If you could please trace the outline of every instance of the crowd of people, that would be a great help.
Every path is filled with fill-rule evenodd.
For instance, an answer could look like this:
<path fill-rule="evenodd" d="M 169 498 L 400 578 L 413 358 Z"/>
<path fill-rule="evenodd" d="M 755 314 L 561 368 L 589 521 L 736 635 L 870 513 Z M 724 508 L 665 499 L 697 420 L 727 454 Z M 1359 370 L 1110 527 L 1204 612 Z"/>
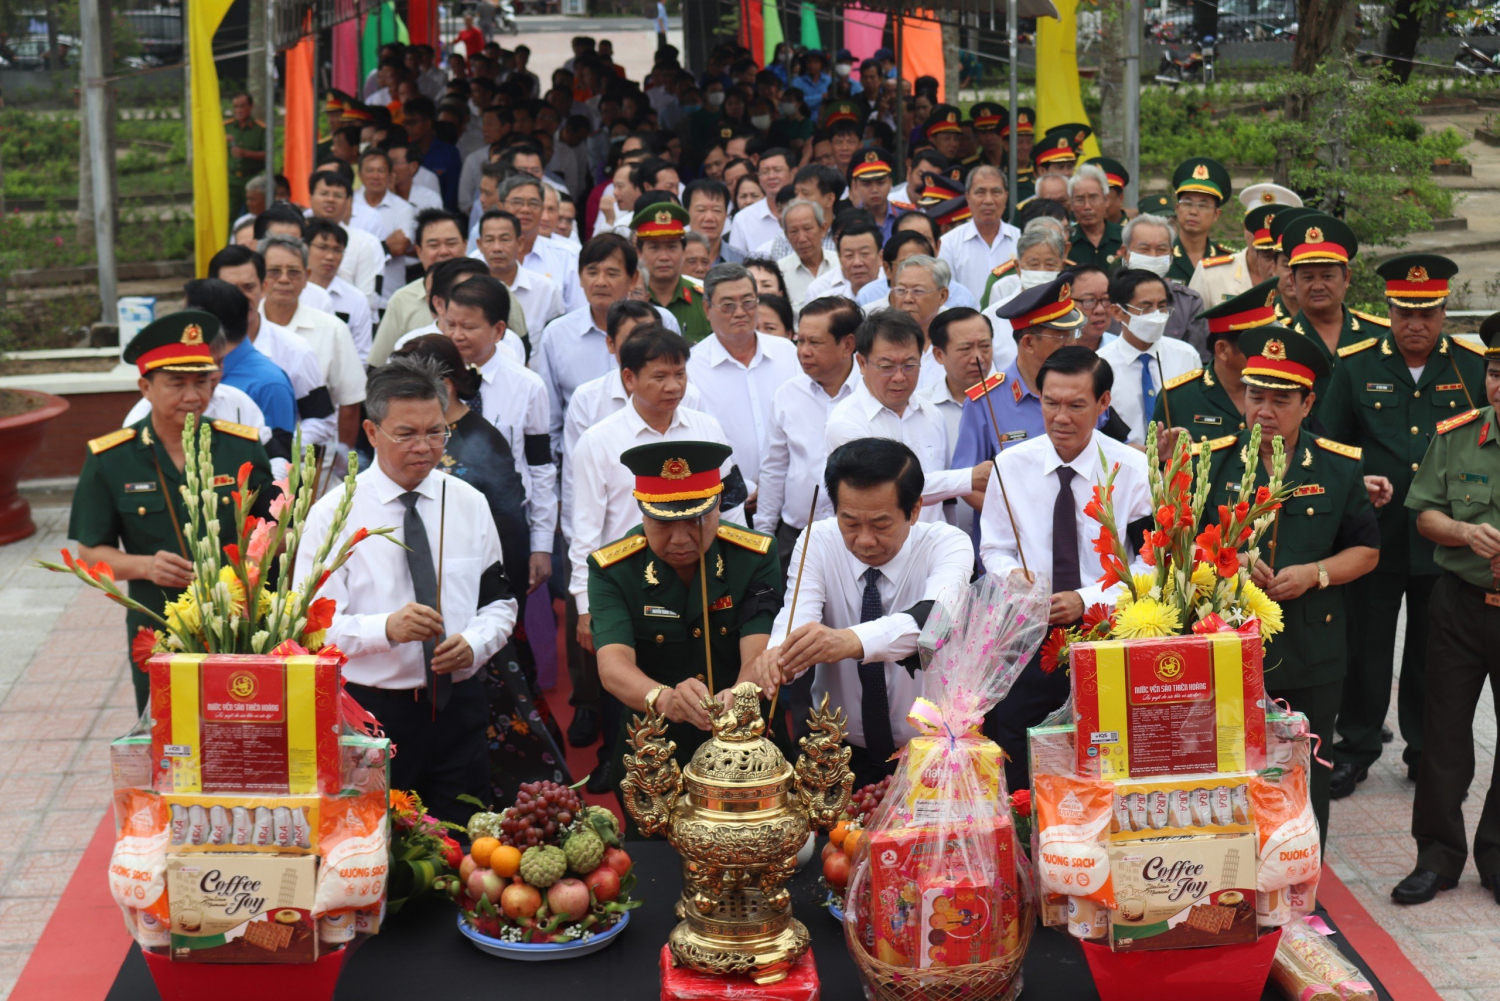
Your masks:
<path fill-rule="evenodd" d="M 933 603 L 979 574 L 1044 573 L 1056 626 L 1112 603 L 1084 509 L 1112 466 L 1117 517 L 1136 543 L 1152 521 L 1147 466 L 1185 436 L 1212 455 L 1209 510 L 1237 501 L 1240 481 L 1266 484 L 1274 437 L 1284 442 L 1290 496 L 1253 580 L 1281 607 L 1284 631 L 1266 645 L 1267 694 L 1306 714 L 1333 766 L 1315 768 L 1311 794 L 1326 837 L 1329 798 L 1352 795 L 1382 752 L 1399 608 L 1408 609 L 1398 708 L 1421 860 L 1395 897 L 1419 903 L 1455 882 L 1468 854 L 1460 805 L 1474 771 L 1471 718 L 1494 653 L 1451 619 L 1491 617 L 1500 545 L 1487 465 L 1500 353 L 1442 332 L 1452 261 L 1414 254 L 1384 262 L 1388 317 L 1345 305 L 1357 242 L 1349 228 L 1272 183 L 1244 189 L 1243 248 L 1218 244 L 1214 229 L 1235 195 L 1227 168 L 1205 157 L 1181 163 L 1164 190 L 1126 206 L 1127 170 L 1109 157 L 1080 158 L 1089 127 L 1065 124 L 1038 134 L 1031 109 L 937 103 L 935 81 L 898 84 L 890 51 L 860 61 L 808 51 L 761 69 L 742 49 L 721 46 L 695 74 L 663 46 L 646 81 L 627 80 L 607 42 L 581 37 L 543 85 L 524 45 L 435 58 L 431 47 L 388 45 L 361 95 L 333 95 L 307 206 L 265 201 L 252 178 L 230 242 L 186 289 L 186 309 L 137 335 L 124 356 L 140 368 L 143 402 L 121 429 L 95 440 L 75 497 L 72 537 L 157 607 L 190 571 L 171 533 L 185 416 L 205 416 L 226 441 L 260 443 L 273 470 L 301 435 L 338 470 L 351 450 L 362 457 L 350 527 L 396 526 L 406 546 L 364 545 L 326 587 L 339 606 L 328 635 L 348 656 L 347 687 L 398 742 L 393 778 L 442 816 L 461 817 L 460 794 L 505 802 L 523 780 L 569 777 L 563 747 L 600 745 L 588 788 L 606 792 L 619 781 L 626 717 L 656 707 L 684 763 L 707 733 L 703 697 L 743 679 L 782 695 L 776 733 L 792 736 L 823 693 L 845 710 L 857 784 L 879 780 L 912 732 L 905 713 L 921 687 L 916 641 Z M 1006 752 L 1010 788 L 1028 785 L 1024 733 L 1066 701 L 1069 680 L 1036 659 L 984 724 Z M 526 604 L 563 612 L 571 712 L 565 732 L 538 689 Z M 1500 876 L 1500 799 L 1492 795 L 1474 848 L 1481 874 Z M 316 550 L 338 497 L 318 501 L 302 552 Z M 1015 206 L 1005 171 L 1012 142 L 1023 165 Z M 212 350 L 184 362 L 189 328 Z M 902 163 L 890 153 L 898 126 L 911 126 Z"/>

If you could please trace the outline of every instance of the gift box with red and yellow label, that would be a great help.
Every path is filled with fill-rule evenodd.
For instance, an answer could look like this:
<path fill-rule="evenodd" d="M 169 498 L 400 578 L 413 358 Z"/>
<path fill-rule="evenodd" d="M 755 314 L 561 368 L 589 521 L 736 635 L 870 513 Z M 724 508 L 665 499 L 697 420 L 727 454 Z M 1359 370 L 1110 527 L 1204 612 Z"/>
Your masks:
<path fill-rule="evenodd" d="M 288 656 L 189 654 L 159 654 L 150 660 L 151 683 L 153 783 L 159 793 L 337 795 L 342 785 L 339 740 L 340 657 L 313 654 Z"/>
<path fill-rule="evenodd" d="M 953 741 L 940 737 L 917 736 L 908 741 L 904 763 L 907 778 L 906 793 L 907 812 L 915 826 L 961 820 L 999 811 L 1001 767 L 1001 748 L 991 740 L 980 738 Z"/>
<path fill-rule="evenodd" d="M 1253 771 L 1266 766 L 1265 705 L 1261 637 L 1254 631 L 1075 644 L 1071 649 L 1071 680 L 1075 711 L 1077 774 L 1109 780 L 1172 774 Z"/>

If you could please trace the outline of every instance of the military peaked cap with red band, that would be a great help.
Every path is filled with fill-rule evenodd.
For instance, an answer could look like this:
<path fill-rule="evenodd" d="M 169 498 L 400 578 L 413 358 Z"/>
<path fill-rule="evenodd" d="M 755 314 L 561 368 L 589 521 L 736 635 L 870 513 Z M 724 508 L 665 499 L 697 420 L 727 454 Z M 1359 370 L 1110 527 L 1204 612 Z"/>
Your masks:
<path fill-rule="evenodd" d="M 1272 204 L 1266 204 L 1255 208 L 1246 213 L 1244 220 L 1244 229 L 1251 234 L 1251 245 L 1258 249 L 1274 249 L 1276 241 L 1271 232 L 1271 225 L 1278 212 L 1291 211 L 1288 207 Z"/>
<path fill-rule="evenodd" d="M 1309 338 L 1279 325 L 1267 325 L 1240 334 L 1238 346 L 1248 359 L 1241 375 L 1242 381 L 1263 388 L 1275 390 L 1311 389 L 1317 379 L 1329 375 L 1330 369 L 1326 357 Z"/>
<path fill-rule="evenodd" d="M 169 314 L 151 323 L 134 336 L 122 352 L 122 360 L 127 364 L 134 364 L 143 376 L 153 371 L 202 372 L 214 371 L 218 368 L 209 346 L 220 334 L 220 322 L 214 315 L 202 310 L 188 309 Z"/>
<path fill-rule="evenodd" d="M 1246 291 L 1223 302 L 1202 314 L 1202 318 L 1208 322 L 1211 343 L 1221 337 L 1234 337 L 1243 331 L 1275 323 L 1275 301 L 1279 278 L 1273 277 Z"/>
<path fill-rule="evenodd" d="M 1055 162 L 1068 162 L 1077 160 L 1079 150 L 1071 134 L 1065 131 L 1053 131 L 1035 142 L 1032 152 L 1033 163 L 1037 166 Z"/>
<path fill-rule="evenodd" d="M 1065 330 L 1077 328 L 1086 321 L 1075 306 L 1072 297 L 1073 272 L 1065 272 L 1051 282 L 1023 290 L 996 310 L 996 315 L 1009 321 L 1016 332 L 1035 325 Z"/>
<path fill-rule="evenodd" d="M 1288 254 L 1290 265 L 1317 263 L 1334 263 L 1347 264 L 1357 255 L 1358 243 L 1353 231 L 1342 221 L 1322 213 L 1314 212 L 1297 216 L 1282 232 L 1281 249 Z"/>
<path fill-rule="evenodd" d="M 961 131 L 961 114 L 955 106 L 944 104 L 936 106 L 930 114 L 924 125 L 924 134 L 929 138 L 941 133 Z"/>
<path fill-rule="evenodd" d="M 1121 162 L 1108 157 L 1101 156 L 1092 158 L 1086 162 L 1097 166 L 1104 172 L 1110 188 L 1122 189 L 1129 185 L 1130 174 Z"/>
<path fill-rule="evenodd" d="M 1457 264 L 1448 258 L 1436 254 L 1414 253 L 1395 256 L 1381 263 L 1375 271 L 1385 280 L 1386 297 L 1394 304 L 1406 308 L 1433 308 L 1444 304 L 1450 292 L 1450 281 L 1459 271 Z"/>
<path fill-rule="evenodd" d="M 981 101 L 973 105 L 970 111 L 971 121 L 976 131 L 999 131 L 1003 134 L 1008 124 L 1009 115 L 1007 109 L 1002 105 L 995 102 Z"/>
<path fill-rule="evenodd" d="M 622 452 L 620 459 L 635 476 L 634 496 L 642 512 L 659 521 L 682 520 L 700 517 L 718 506 L 724 489 L 719 469 L 733 451 L 727 444 L 699 441 L 660 441 L 634 447 Z"/>
<path fill-rule="evenodd" d="M 680 239 L 684 237 L 689 220 L 689 214 L 679 205 L 666 201 L 656 201 L 639 209 L 632 218 L 631 227 L 637 239 Z"/>
<path fill-rule="evenodd" d="M 823 123 L 825 129 L 839 122 L 847 121 L 858 124 L 860 122 L 859 107 L 854 101 L 843 100 L 830 103 L 826 108 Z"/>
<path fill-rule="evenodd" d="M 1035 126 L 1035 110 L 1027 107 L 1019 107 L 1017 111 L 1015 127 L 1017 134 L 1033 135 Z M 1011 129 L 1009 122 L 1005 122 L 1000 127 L 999 131 L 1002 136 L 1009 136 Z"/>
<path fill-rule="evenodd" d="M 893 158 L 886 150 L 876 147 L 870 147 L 856 152 L 850 161 L 848 175 L 850 180 L 871 180 L 890 176 L 892 172 L 890 163 Z"/>
<path fill-rule="evenodd" d="M 1276 251 L 1284 251 L 1283 238 L 1285 233 L 1298 218 L 1307 215 L 1317 214 L 1315 210 L 1303 207 L 1284 207 L 1275 212 L 1268 222 L 1269 233 Z"/>

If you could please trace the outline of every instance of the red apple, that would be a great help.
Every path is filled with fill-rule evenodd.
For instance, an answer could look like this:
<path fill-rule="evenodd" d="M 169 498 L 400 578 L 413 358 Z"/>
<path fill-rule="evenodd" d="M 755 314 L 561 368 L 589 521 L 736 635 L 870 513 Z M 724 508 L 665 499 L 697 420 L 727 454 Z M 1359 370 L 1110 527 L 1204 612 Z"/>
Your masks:
<path fill-rule="evenodd" d="M 459 868 L 459 877 L 462 883 L 467 885 L 470 876 L 478 866 L 471 856 L 466 854 L 461 861 Z"/>
<path fill-rule="evenodd" d="M 523 882 L 516 882 L 504 887 L 500 897 L 501 910 L 509 919 L 516 920 L 532 917 L 540 907 L 542 902 L 540 892 L 535 888 Z"/>
<path fill-rule="evenodd" d="M 823 875 L 829 885 L 838 889 L 843 889 L 847 884 L 849 878 L 851 861 L 849 857 L 841 852 L 829 855 L 823 862 Z"/>
<path fill-rule="evenodd" d="M 583 878 L 584 882 L 593 893 L 596 900 L 602 903 L 606 903 L 615 900 L 619 895 L 621 888 L 620 876 L 606 864 L 602 864 Z"/>
<path fill-rule="evenodd" d="M 476 898 L 483 897 L 493 903 L 500 900 L 502 892 L 505 887 L 505 881 L 491 870 L 487 869 L 477 869 L 470 875 L 468 883 L 468 891 Z"/>
<path fill-rule="evenodd" d="M 830 854 L 840 851 L 839 846 L 830 841 L 823 846 L 820 856 L 822 860 L 826 860 Z"/>
<path fill-rule="evenodd" d="M 588 914 L 591 904 L 588 885 L 578 879 L 569 877 L 560 880 L 547 890 L 547 902 L 552 914 L 564 915 L 566 921 L 578 921 Z"/>
<path fill-rule="evenodd" d="M 611 869 L 622 878 L 630 872 L 633 866 L 631 858 L 623 849 L 612 847 L 606 849 L 603 863 Z"/>

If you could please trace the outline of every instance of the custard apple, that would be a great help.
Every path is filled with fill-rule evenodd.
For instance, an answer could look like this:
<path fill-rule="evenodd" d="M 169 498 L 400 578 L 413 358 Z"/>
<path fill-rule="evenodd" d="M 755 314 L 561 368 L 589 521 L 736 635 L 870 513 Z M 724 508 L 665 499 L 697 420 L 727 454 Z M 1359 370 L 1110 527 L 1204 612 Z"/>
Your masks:
<path fill-rule="evenodd" d="M 545 889 L 551 886 L 564 876 L 568 863 L 568 857 L 561 848 L 550 846 L 532 846 L 523 853 L 519 866 L 519 874 L 525 882 L 539 889 Z"/>
<path fill-rule="evenodd" d="M 617 840 L 620 833 L 620 829 L 618 819 L 612 811 L 606 808 L 595 806 L 586 806 L 584 812 L 584 818 L 604 840 L 609 841 L 605 834 L 606 829 Z"/>
<path fill-rule="evenodd" d="M 567 838 L 563 845 L 569 868 L 579 875 L 586 875 L 598 867 L 603 858 L 605 846 L 601 838 L 589 826 L 582 826 Z"/>

